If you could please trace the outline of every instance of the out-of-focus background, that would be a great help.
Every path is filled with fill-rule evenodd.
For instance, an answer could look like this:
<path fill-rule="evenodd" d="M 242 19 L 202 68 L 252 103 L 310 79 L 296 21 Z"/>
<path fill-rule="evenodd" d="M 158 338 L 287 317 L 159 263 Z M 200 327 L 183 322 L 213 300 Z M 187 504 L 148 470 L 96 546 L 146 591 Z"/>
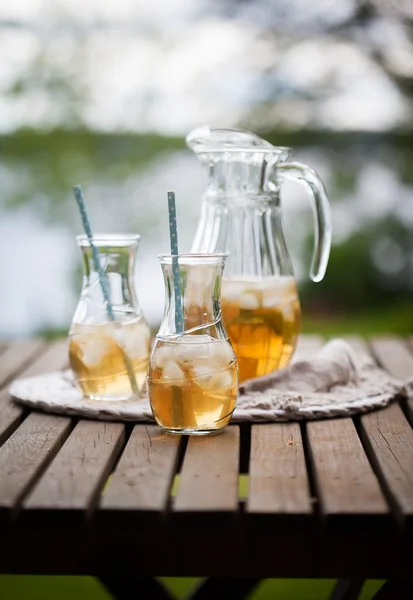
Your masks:
<path fill-rule="evenodd" d="M 413 332 L 413 3 L 409 0 L 148 0 L 16 0 L 0 3 L 0 336 L 66 333 L 80 292 L 81 272 L 80 254 L 73 237 L 82 230 L 70 187 L 82 182 L 95 232 L 140 232 L 142 236 L 136 280 L 141 304 L 154 329 L 162 316 L 164 294 L 157 253 L 168 250 L 166 191 L 173 188 L 177 195 L 181 251 L 189 250 L 195 229 L 205 182 L 201 166 L 184 144 L 184 135 L 199 124 L 240 127 L 255 131 L 273 143 L 295 147 L 295 158 L 315 168 L 325 181 L 333 208 L 334 244 L 326 279 L 318 285 L 308 281 L 312 234 L 311 211 L 303 190 L 297 185 L 285 185 L 283 199 L 287 237 L 300 286 L 305 331 L 370 333 L 377 332 Z M 95 581 L 72 578 L 20 578 L 0 576 L 0 597 L 9 599 L 109 598 Z M 267 580 L 254 595 L 255 600 L 271 597 L 325 599 L 334 582 L 278 582 L 276 588 Z M 368 599 L 379 584 L 371 581 L 361 598 Z M 190 583 L 180 581 L 174 583 L 177 595 Z"/>
<path fill-rule="evenodd" d="M 138 294 L 149 322 L 155 328 L 162 315 L 164 295 L 157 253 L 168 250 L 166 191 L 173 188 L 177 193 L 181 251 L 189 250 L 197 222 L 205 178 L 200 164 L 184 143 L 184 135 L 197 125 L 238 126 L 258 132 L 273 143 L 295 147 L 295 158 L 315 168 L 325 181 L 333 209 L 334 244 L 327 276 L 319 285 L 307 280 L 312 240 L 312 217 L 305 191 L 298 185 L 286 184 L 283 196 L 286 231 L 300 287 L 306 331 L 413 332 L 412 292 L 413 288 L 413 4 L 407 0 L 277 0 L 124 0 L 117 2 L 98 0 L 18 0 L 0 5 L 0 207 L 0 273 L 1 291 L 0 336 L 66 332 L 80 292 L 80 254 L 73 237 L 82 230 L 70 186 L 82 182 L 95 232 L 140 232 L 142 236 L 137 273 Z"/>

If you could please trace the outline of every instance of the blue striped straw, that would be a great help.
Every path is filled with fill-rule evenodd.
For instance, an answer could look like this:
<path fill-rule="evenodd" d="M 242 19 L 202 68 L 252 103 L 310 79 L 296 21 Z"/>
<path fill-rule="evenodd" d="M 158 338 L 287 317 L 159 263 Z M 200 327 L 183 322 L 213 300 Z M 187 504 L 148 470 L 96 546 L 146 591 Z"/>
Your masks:
<path fill-rule="evenodd" d="M 110 299 L 106 275 L 101 265 L 97 249 L 93 242 L 93 237 L 89 219 L 88 218 L 82 191 L 80 184 L 73 187 L 74 195 L 80 210 L 83 226 L 92 250 L 92 255 L 95 268 L 99 276 L 99 281 L 102 291 L 106 308 L 110 321 L 114 322 L 115 318 L 112 305 Z M 139 392 L 133 367 L 126 353 L 119 343 L 119 347 L 123 358 L 130 382 L 132 391 L 137 398 L 139 396 Z"/>
<path fill-rule="evenodd" d="M 181 299 L 181 285 L 178 252 L 178 241 L 176 215 L 175 197 L 175 193 L 171 191 L 168 195 L 169 223 L 170 233 L 170 244 L 172 259 L 172 269 L 174 281 L 175 309 L 175 323 L 176 333 L 182 333 L 184 330 L 184 323 Z"/>
<path fill-rule="evenodd" d="M 106 276 L 100 262 L 99 255 L 96 247 L 93 242 L 93 237 L 89 219 L 87 215 L 82 189 L 80 185 L 73 186 L 74 195 L 80 210 L 83 226 L 91 248 L 95 269 L 98 273 L 99 277 L 99 282 L 101 287 L 108 316 L 111 321 L 115 320 L 108 289 Z"/>

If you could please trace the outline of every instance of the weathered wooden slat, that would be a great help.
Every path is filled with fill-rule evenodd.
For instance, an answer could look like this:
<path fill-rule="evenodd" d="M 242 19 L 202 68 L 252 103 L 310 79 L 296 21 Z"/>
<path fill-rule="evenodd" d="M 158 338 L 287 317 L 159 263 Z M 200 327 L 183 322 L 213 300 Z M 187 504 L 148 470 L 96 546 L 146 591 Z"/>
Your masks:
<path fill-rule="evenodd" d="M 390 372 L 394 376 L 404 381 L 408 380 L 413 382 L 413 348 L 406 342 L 397 338 L 376 338 L 371 340 L 371 347 L 380 364 Z M 406 404 L 409 418 L 411 424 L 413 427 L 413 397 L 410 397 Z"/>
<path fill-rule="evenodd" d="M 60 339 L 48 343 L 45 351 L 35 360 L 28 365 L 19 376 L 30 377 L 49 372 L 61 370 L 68 367 L 68 344 L 67 339 Z"/>
<path fill-rule="evenodd" d="M 46 510 L 55 511 L 60 510 L 63 519 L 63 511 L 70 511 L 73 516 L 88 515 L 93 508 L 95 500 L 112 468 L 122 446 L 125 434 L 125 425 L 118 423 L 110 423 L 82 420 L 75 427 L 64 444 L 39 481 L 33 491 L 24 502 L 25 513 Z"/>
<path fill-rule="evenodd" d="M 385 494 L 399 519 L 406 517 L 411 521 L 413 514 L 413 432 L 401 410 L 399 405 L 395 403 L 385 409 L 362 415 L 360 421 L 360 434 L 367 453 L 381 484 Z M 413 360 L 404 342 L 395 338 L 378 338 L 372 340 L 371 344 L 375 357 L 379 360 L 380 364 L 396 377 L 404 379 L 413 373 Z M 368 344 L 360 338 L 355 337 L 349 340 L 354 349 L 370 352 Z"/>
<path fill-rule="evenodd" d="M 312 515 L 312 504 L 299 423 L 278 423 L 274 424 L 252 426 L 249 477 L 249 493 L 247 503 L 247 509 L 248 513 L 269 514 L 283 518 L 287 515 L 301 520 L 303 516 Z"/>
<path fill-rule="evenodd" d="M 66 367 L 68 359 L 67 356 L 67 346 L 66 341 L 57 341 L 48 346 L 46 351 L 44 352 L 18 374 L 22 377 L 31 377 L 48 371 L 59 370 Z M 0 445 L 4 442 L 20 422 L 24 413 L 24 408 L 11 399 L 7 389 L 5 388 L 0 393 Z"/>
<path fill-rule="evenodd" d="M 10 514 L 19 504 L 25 494 L 35 481 L 40 472 L 53 457 L 59 449 L 70 430 L 71 422 L 69 418 L 36 413 L 31 413 L 15 432 L 9 437 L 0 449 L 0 512 Z"/>
<path fill-rule="evenodd" d="M 102 511 L 135 511 L 157 513 L 162 513 L 166 509 L 169 498 L 170 491 L 177 464 L 180 437 L 163 434 L 157 426 L 136 425 L 135 426 L 120 460 L 101 500 Z"/>
<path fill-rule="evenodd" d="M 45 344 L 42 340 L 36 339 L 24 339 L 11 342 L 7 349 L 0 355 L 0 387 L 4 385 L 14 377 L 25 365 L 45 348 Z"/>
<path fill-rule="evenodd" d="M 397 338 L 375 338 L 371 339 L 370 344 L 374 354 L 377 358 L 380 364 L 390 372 L 395 377 L 402 380 L 409 378 L 413 378 L 413 355 L 410 351 L 406 342 Z"/>
<path fill-rule="evenodd" d="M 321 502 L 321 512 L 326 518 L 339 524 L 351 524 L 350 516 L 356 526 L 357 514 L 365 519 L 372 517 L 386 517 L 389 511 L 376 477 L 372 470 L 352 420 L 348 418 L 309 422 L 307 426 L 307 432 L 311 459 Z"/>
<path fill-rule="evenodd" d="M 385 490 L 395 502 L 394 507 L 401 517 L 407 519 L 410 527 L 413 523 L 413 431 L 397 403 L 393 403 L 385 409 L 364 415 L 361 419 L 361 429 L 362 437 L 370 458 L 378 473 L 382 485 Z"/>
<path fill-rule="evenodd" d="M 236 511 L 238 506 L 238 479 L 239 457 L 239 426 L 228 426 L 224 432 L 216 436 L 193 438 L 189 439 L 180 477 L 180 482 L 174 506 L 176 512 L 206 512 L 224 513 Z"/>
<path fill-rule="evenodd" d="M 378 475 L 383 488 L 399 518 L 408 520 L 409 527 L 413 522 L 413 431 L 398 404 L 394 403 L 385 409 L 366 414 L 361 417 L 361 435 L 370 459 Z M 376 338 L 371 341 L 371 347 L 380 364 L 396 377 L 403 379 L 413 376 L 413 358 L 404 342 L 395 338 Z"/>
<path fill-rule="evenodd" d="M 292 362 L 296 362 L 299 360 L 306 359 L 311 356 L 321 348 L 324 342 L 323 337 L 318 335 L 301 335 L 298 342 L 296 350 L 292 358 Z"/>

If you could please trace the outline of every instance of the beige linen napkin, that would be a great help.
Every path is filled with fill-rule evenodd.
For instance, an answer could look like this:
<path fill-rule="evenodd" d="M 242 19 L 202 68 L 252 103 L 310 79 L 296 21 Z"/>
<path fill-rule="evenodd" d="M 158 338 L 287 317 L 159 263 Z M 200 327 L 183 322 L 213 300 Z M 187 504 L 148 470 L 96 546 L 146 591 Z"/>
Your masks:
<path fill-rule="evenodd" d="M 374 360 L 366 354 L 356 353 L 346 341 L 340 339 L 336 339 L 327 343 L 311 358 L 294 362 L 285 368 L 262 377 L 244 382 L 240 387 L 240 393 L 236 411 L 238 416 L 250 420 L 261 420 L 265 414 L 271 414 L 280 419 L 298 419 L 348 415 L 384 406 L 397 395 L 406 396 L 405 386 L 375 364 Z"/>

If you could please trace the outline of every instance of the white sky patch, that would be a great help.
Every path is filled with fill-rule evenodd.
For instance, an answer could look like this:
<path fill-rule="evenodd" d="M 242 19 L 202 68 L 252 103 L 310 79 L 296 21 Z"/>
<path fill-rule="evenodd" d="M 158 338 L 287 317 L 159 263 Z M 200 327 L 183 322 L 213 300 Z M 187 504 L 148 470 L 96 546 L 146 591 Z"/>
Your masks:
<path fill-rule="evenodd" d="M 391 81 L 366 54 L 361 43 L 343 42 L 325 35 L 306 41 L 287 40 L 288 34 L 271 36 L 266 29 L 274 20 L 298 28 L 306 21 L 311 25 L 333 23 L 350 15 L 354 9 L 354 0 L 321 0 L 310 5 L 306 0 L 283 0 L 276 4 L 263 0 L 244 6 L 238 19 L 228 19 L 219 5 L 202 0 L 166 0 L 156 3 L 151 0 L 105 0 L 18 0 L 0 7 L 0 18 L 22 24 L 21 29 L 3 27 L 0 31 L 2 58 L 0 65 L 0 92 L 9 90 L 20 77 L 25 81 L 33 76 L 32 86 L 17 97 L 0 96 L 0 131 L 6 132 L 22 126 L 46 126 L 67 125 L 75 109 L 87 126 L 102 131 L 123 130 L 183 134 L 201 122 L 233 126 L 255 112 L 260 113 L 259 103 L 267 99 L 272 106 L 254 119 L 258 126 L 294 128 L 316 126 L 342 130 L 362 129 L 381 131 L 410 121 L 412 110 Z M 378 19 L 366 34 L 374 41 L 383 29 L 393 45 L 387 61 L 398 64 L 400 73 L 412 70 L 411 45 L 401 29 L 386 25 Z M 46 83 L 59 78 L 67 84 L 67 98 Z M 76 94 L 80 96 L 80 104 L 74 106 Z"/>
<path fill-rule="evenodd" d="M 0 288 L 9 292 L 2 294 L 0 316 L 0 331 L 5 335 L 26 335 L 40 328 L 54 328 L 66 322 L 69 313 L 74 312 L 77 300 L 73 293 L 70 279 L 75 258 L 70 249 L 75 247 L 65 229 L 57 226 L 46 230 L 41 215 L 35 216 L 30 205 L 16 212 L 3 214 L 0 224 L 0 234 L 2 242 L 0 246 L 0 259 L 2 266 L 0 273 Z"/>

